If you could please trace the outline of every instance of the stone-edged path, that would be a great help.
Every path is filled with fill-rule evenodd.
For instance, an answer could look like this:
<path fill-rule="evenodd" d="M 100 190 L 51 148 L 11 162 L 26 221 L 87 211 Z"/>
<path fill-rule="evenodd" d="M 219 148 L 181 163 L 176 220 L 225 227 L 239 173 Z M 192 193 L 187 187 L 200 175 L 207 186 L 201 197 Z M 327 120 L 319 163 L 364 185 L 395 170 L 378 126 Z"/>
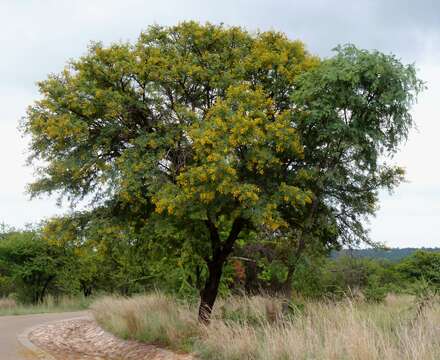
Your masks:
<path fill-rule="evenodd" d="M 46 351 L 57 360 L 190 360 L 194 359 L 190 355 L 178 354 L 159 348 L 155 346 L 135 341 L 124 341 L 106 332 L 99 327 L 94 320 L 82 318 L 62 321 L 40 326 L 32 330 L 28 336 L 30 340 L 40 348 Z"/>
<path fill-rule="evenodd" d="M 174 353 L 155 346 L 133 341 L 124 341 L 104 331 L 98 326 L 89 311 L 64 313 L 11 316 L 0 316 L 0 360 L 120 360 L 195 360 L 191 355 Z"/>

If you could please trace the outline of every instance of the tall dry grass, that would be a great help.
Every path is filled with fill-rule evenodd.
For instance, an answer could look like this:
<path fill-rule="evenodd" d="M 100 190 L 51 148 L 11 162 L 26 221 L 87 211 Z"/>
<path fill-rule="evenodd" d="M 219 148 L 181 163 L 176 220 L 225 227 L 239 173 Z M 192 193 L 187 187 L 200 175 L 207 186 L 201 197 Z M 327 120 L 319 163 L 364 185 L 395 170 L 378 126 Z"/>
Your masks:
<path fill-rule="evenodd" d="M 234 297 L 219 301 L 216 306 L 211 324 L 205 327 L 197 323 L 195 306 L 179 302 L 170 297 L 156 293 L 129 299 L 109 297 L 100 300 L 91 307 L 98 321 L 104 328 L 125 338 L 131 338 L 166 345 L 173 348 L 193 352 L 197 358 L 217 360 L 239 360 L 336 359 L 380 360 L 423 359 L 440 359 L 440 306 L 434 303 L 424 309 L 423 314 L 416 315 L 416 307 L 410 297 L 390 296 L 385 304 L 370 304 L 347 300 L 339 303 L 325 302 L 306 302 L 303 308 L 287 309 L 279 299 L 264 296 L 250 297 Z"/>
<path fill-rule="evenodd" d="M 123 338 L 137 339 L 143 341 L 162 345 L 177 349 L 184 349 L 188 350 L 188 345 L 191 340 L 200 336 L 201 332 L 197 320 L 196 314 L 188 304 L 180 303 L 167 296 L 157 293 L 144 296 L 137 296 L 130 298 L 120 298 L 107 296 L 92 304 L 91 308 L 98 323 L 102 324 L 105 329 Z"/>

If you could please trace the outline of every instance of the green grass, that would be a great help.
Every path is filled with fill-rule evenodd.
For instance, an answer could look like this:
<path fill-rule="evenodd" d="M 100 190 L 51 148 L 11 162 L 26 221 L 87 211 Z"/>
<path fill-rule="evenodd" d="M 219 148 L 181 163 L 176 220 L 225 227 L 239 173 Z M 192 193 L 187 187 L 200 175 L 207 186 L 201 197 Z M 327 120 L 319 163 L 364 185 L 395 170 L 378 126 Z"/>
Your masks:
<path fill-rule="evenodd" d="M 92 301 L 92 299 L 85 298 L 80 296 L 76 297 L 68 297 L 64 296 L 59 298 L 54 298 L 50 296 L 45 298 L 45 299 L 42 303 L 33 305 L 31 304 L 21 304 L 10 298 L 0 298 L 0 316 L 17 315 L 37 314 L 42 313 L 51 313 L 77 311 L 88 309 Z"/>

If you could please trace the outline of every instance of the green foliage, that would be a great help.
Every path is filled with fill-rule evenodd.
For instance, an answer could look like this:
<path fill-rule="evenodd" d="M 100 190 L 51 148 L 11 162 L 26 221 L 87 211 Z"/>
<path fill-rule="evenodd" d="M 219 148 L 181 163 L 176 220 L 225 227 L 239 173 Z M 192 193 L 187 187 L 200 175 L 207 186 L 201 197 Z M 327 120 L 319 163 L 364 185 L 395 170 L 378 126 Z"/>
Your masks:
<path fill-rule="evenodd" d="M 91 199 L 86 212 L 76 214 L 70 219 L 55 219 L 46 229 L 48 238 L 56 239 L 61 232 L 67 237 L 57 245 L 74 253 L 59 280 L 68 288 L 86 292 L 96 286 L 128 294 L 152 285 L 150 279 L 162 278 L 165 286 L 187 294 L 199 289 L 206 309 L 211 309 L 219 289 L 224 292 L 231 278 L 221 281 L 224 267 L 229 272 L 228 257 L 249 245 L 261 245 L 273 255 L 271 259 L 259 255 L 254 261 L 261 267 L 257 279 L 279 283 L 288 290 L 302 255 L 323 254 L 342 245 L 369 241 L 363 220 L 377 210 L 379 188 L 393 189 L 403 178 L 403 170 L 386 164 L 384 160 L 394 154 L 412 126 L 410 107 L 423 85 L 417 78 L 413 65 L 404 65 L 393 56 L 361 50 L 351 45 L 335 48 L 335 56 L 323 61 L 309 54 L 301 42 L 290 40 L 283 34 L 272 31 L 252 34 L 241 28 L 185 22 L 171 27 L 152 26 L 143 32 L 135 44 L 119 43 L 106 47 L 99 43 L 92 44 L 84 56 L 69 63 L 61 73 L 52 75 L 38 84 L 42 98 L 29 107 L 22 125 L 24 134 L 31 136 L 29 162 L 38 167 L 39 176 L 29 187 L 30 194 L 56 193 L 75 204 L 80 200 Z M 350 286 L 350 280 L 334 278 L 335 282 Z"/>
<path fill-rule="evenodd" d="M 291 96 L 292 103 L 296 107 L 292 117 L 297 132 L 304 149 L 304 161 L 292 165 L 300 175 L 294 180 L 313 193 L 311 204 L 300 209 L 282 209 L 288 226 L 262 236 L 270 253 L 276 255 L 277 260 L 283 262 L 288 272 L 285 282 L 288 289 L 303 252 L 313 250 L 321 253 L 338 248 L 340 244 L 352 245 L 361 242 L 371 243 L 365 225 L 365 217 L 374 214 L 378 205 L 378 189 L 385 188 L 391 190 L 401 182 L 404 174 L 401 168 L 387 165 L 385 159 L 393 155 L 407 136 L 412 124 L 409 108 L 423 85 L 416 77 L 414 67 L 402 65 L 395 57 L 361 50 L 350 45 L 337 48 L 335 56 L 322 62 L 299 76 Z"/>
<path fill-rule="evenodd" d="M 328 289 L 332 288 L 327 284 L 331 281 L 327 277 L 329 264 L 325 257 L 321 257 L 310 259 L 303 257 L 296 268 L 293 280 L 293 287 L 294 291 L 302 296 L 302 297 L 316 299 L 322 298 L 332 291 Z"/>
<path fill-rule="evenodd" d="M 163 250 L 157 247 L 155 242 L 147 238 L 137 239 L 125 232 L 126 227 L 111 229 L 109 223 L 104 227 L 102 222 L 93 223 L 88 217 L 85 230 L 81 225 L 81 217 L 73 218 L 55 218 L 45 224 L 43 228 L 20 231 L 11 229 L 3 233 L 0 242 L 0 296 L 15 296 L 22 302 L 41 302 L 48 296 L 55 296 L 55 303 L 60 296 L 88 296 L 105 292 L 129 295 L 152 289 L 158 289 L 196 302 L 197 292 L 207 274 L 202 261 L 197 262 L 188 249 L 179 254 L 167 251 L 169 243 Z M 294 292 L 302 298 L 326 298 L 339 299 L 361 293 L 367 302 L 382 302 L 389 292 L 415 294 L 417 307 L 422 308 L 429 304 L 438 292 L 439 287 L 436 281 L 440 273 L 437 267 L 438 254 L 421 251 L 397 263 L 363 258 L 341 257 L 334 259 L 324 255 L 302 256 L 296 267 L 292 283 Z M 278 293 L 286 276 L 287 269 L 275 254 L 265 254 L 259 263 L 245 261 L 248 254 L 243 253 L 225 266 L 223 279 L 218 292 L 223 296 L 233 293 L 264 291 Z M 301 305 L 300 301 L 293 310 L 287 305 L 285 314 L 300 311 Z M 250 272 L 251 268 L 248 264 L 256 265 L 255 279 Z M 233 310 L 227 317 L 232 319 L 235 315 Z M 293 296 L 291 301 L 297 301 L 298 297 Z"/>
<path fill-rule="evenodd" d="M 376 303 L 380 303 L 384 301 L 388 292 L 386 287 L 380 285 L 380 283 L 374 278 L 370 278 L 368 284 L 363 290 L 363 295 L 365 296 L 365 300 L 368 302 Z"/>
<path fill-rule="evenodd" d="M 420 250 L 414 253 L 410 256 L 403 260 L 398 266 L 399 271 L 403 273 L 408 280 L 413 281 L 427 281 L 430 285 L 435 287 L 440 288 L 440 253 L 434 252 L 429 252 Z"/>
<path fill-rule="evenodd" d="M 57 191 L 73 201 L 91 196 L 96 204 L 124 211 L 127 225 L 141 230 L 145 227 L 155 227 L 154 223 L 164 218 L 175 233 L 171 240 L 174 246 L 184 247 L 189 244 L 193 253 L 207 264 L 216 294 L 223 265 L 243 229 L 263 225 L 273 230 L 288 225 L 280 209 L 296 211 L 310 203 L 312 194 L 299 184 L 298 177 L 303 175 L 289 169 L 303 159 L 303 150 L 293 122 L 290 95 L 298 75 L 318 64 L 318 59 L 308 54 L 301 42 L 288 40 L 282 33 L 270 32 L 252 35 L 241 29 L 187 22 L 173 27 L 153 26 L 143 33 L 135 45 L 117 44 L 105 48 L 100 44 L 93 44 L 86 56 L 70 63 L 61 74 L 51 76 L 39 84 L 43 98 L 30 107 L 22 128 L 31 136 L 31 162 L 42 164 L 39 172 L 42 176 L 29 187 L 32 194 Z M 110 209 L 110 218 L 119 217 Z M 164 238 L 153 234 L 152 239 Z"/>
<path fill-rule="evenodd" d="M 387 293 L 392 292 L 396 293 L 403 292 L 409 292 L 409 286 L 402 273 L 397 269 L 398 265 L 388 262 L 347 257 L 340 257 L 336 259 L 326 258 L 317 258 L 312 261 L 302 263 L 296 270 L 293 284 L 295 290 L 303 296 L 307 297 L 316 298 L 329 297 L 338 299 L 348 296 L 356 296 L 362 293 L 366 301 L 371 302 L 380 302 L 384 300 Z"/>
<path fill-rule="evenodd" d="M 53 246 L 44 240 L 37 231 L 33 230 L 22 231 L 14 231 L 4 235 L 4 237 L 0 242 L 0 273 L 4 283 L 9 282 L 8 290 L 16 292 L 19 299 L 36 303 L 43 301 L 45 296 L 54 285 L 58 270 L 62 267 L 65 259 L 61 247 Z"/>
<path fill-rule="evenodd" d="M 336 48 L 336 55 L 300 77 L 295 91 L 292 95 L 294 102 L 297 106 L 297 129 L 305 150 L 305 167 L 311 171 L 309 186 L 319 201 L 315 209 L 317 220 L 310 230 L 321 231 L 329 226 L 337 228 L 336 234 L 345 244 L 368 241 L 367 233 L 364 228 L 363 218 L 374 213 L 377 207 L 377 191 L 381 188 L 393 189 L 402 180 L 403 172 L 401 168 L 388 166 L 383 157 L 392 156 L 406 137 L 412 125 L 412 120 L 409 109 L 417 94 L 424 86 L 416 77 L 414 67 L 401 64 L 395 57 L 382 54 L 378 52 L 368 52 L 349 45 Z"/>
<path fill-rule="evenodd" d="M 131 229 L 116 222 L 112 222 L 106 217 L 100 217 L 98 211 L 92 218 L 87 214 L 79 214 L 75 216 L 60 218 L 55 218 L 46 223 L 42 231 L 48 241 L 69 250 L 71 255 L 59 275 L 59 283 L 69 291 L 80 292 L 87 297 L 96 291 L 116 292 L 127 295 L 147 289 L 145 285 L 149 279 L 150 273 L 145 257 L 148 252 L 146 248 L 148 244 L 132 236 Z"/>

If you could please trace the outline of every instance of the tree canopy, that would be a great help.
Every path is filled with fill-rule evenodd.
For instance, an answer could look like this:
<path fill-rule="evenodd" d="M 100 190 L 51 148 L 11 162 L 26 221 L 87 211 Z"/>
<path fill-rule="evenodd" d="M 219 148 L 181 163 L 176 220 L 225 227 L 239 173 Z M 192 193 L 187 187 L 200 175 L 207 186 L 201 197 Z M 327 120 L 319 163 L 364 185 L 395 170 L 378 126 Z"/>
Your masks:
<path fill-rule="evenodd" d="M 31 137 L 30 162 L 38 166 L 38 178 L 30 186 L 31 195 L 55 192 L 73 202 L 89 200 L 90 217 L 98 210 L 138 231 L 158 230 L 158 234 L 149 237 L 156 242 L 173 241 L 173 247 L 179 249 L 187 247 L 206 264 L 205 284 L 201 289 L 200 319 L 207 321 L 217 294 L 223 268 L 237 241 L 242 242 L 246 233 L 264 231 L 279 240 L 287 253 L 300 253 L 309 242 L 332 243 L 367 240 L 361 218 L 374 213 L 377 206 L 377 191 L 384 187 L 391 189 L 402 180 L 402 169 L 387 165 L 383 158 L 393 155 L 413 124 L 409 109 L 422 84 L 416 77 L 414 67 L 401 64 L 395 57 L 357 49 L 351 45 L 337 48 L 335 57 L 322 60 L 308 52 L 300 41 L 292 41 L 283 34 L 272 31 L 252 34 L 241 28 L 185 22 L 171 27 L 152 26 L 143 32 L 135 44 L 119 43 L 106 47 L 100 43 L 93 43 L 84 56 L 69 63 L 61 73 L 51 75 L 38 85 L 43 98 L 30 106 L 23 122 L 23 131 Z M 293 270 L 295 260 L 288 256 L 288 264 Z"/>

